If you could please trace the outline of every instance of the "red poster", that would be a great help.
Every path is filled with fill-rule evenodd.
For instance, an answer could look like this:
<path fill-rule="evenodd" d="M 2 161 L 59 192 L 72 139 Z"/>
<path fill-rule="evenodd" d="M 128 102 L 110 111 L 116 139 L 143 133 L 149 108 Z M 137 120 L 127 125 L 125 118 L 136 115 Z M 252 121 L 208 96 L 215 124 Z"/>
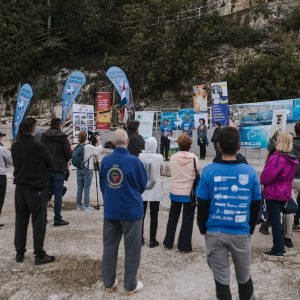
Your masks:
<path fill-rule="evenodd" d="M 96 109 L 97 113 L 96 126 L 97 129 L 110 129 L 111 113 L 110 108 L 111 108 L 110 104 L 111 94 L 110 92 L 97 92 L 96 101 L 97 105 Z"/>

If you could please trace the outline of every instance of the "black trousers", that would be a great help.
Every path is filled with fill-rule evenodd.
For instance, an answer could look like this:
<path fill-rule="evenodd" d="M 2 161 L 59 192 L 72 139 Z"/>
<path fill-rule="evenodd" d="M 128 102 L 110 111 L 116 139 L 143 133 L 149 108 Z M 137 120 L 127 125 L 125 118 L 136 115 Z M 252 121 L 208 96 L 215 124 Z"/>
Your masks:
<path fill-rule="evenodd" d="M 177 225 L 181 211 L 182 205 L 183 207 L 182 223 L 178 240 L 178 249 L 181 251 L 192 251 L 192 234 L 193 230 L 194 212 L 195 211 L 191 204 L 192 203 L 183 203 L 179 202 L 171 201 L 171 205 L 169 213 L 169 219 L 168 219 L 166 235 L 163 243 L 165 247 L 169 248 L 173 247 Z"/>
<path fill-rule="evenodd" d="M 200 158 L 205 158 L 206 156 L 206 143 L 204 140 L 202 144 L 199 140 L 200 154 Z"/>
<path fill-rule="evenodd" d="M 158 201 L 149 201 L 150 205 L 150 241 L 152 241 L 156 240 L 156 236 L 158 224 L 158 215 L 160 202 Z M 143 201 L 144 209 L 143 228 L 143 237 L 144 235 L 144 221 L 147 209 L 148 202 L 147 201 Z"/>
<path fill-rule="evenodd" d="M 43 248 L 46 230 L 47 218 L 47 189 L 40 190 L 18 185 L 16 185 L 15 196 L 15 210 L 16 214 L 15 235 L 15 249 L 18 254 L 22 254 L 26 252 L 26 248 L 27 232 L 30 216 L 31 215 L 32 220 L 33 234 L 34 254 L 38 256 L 42 256 L 46 253 Z"/>
<path fill-rule="evenodd" d="M 160 149 L 160 153 L 163 155 L 165 159 L 168 159 L 170 144 L 170 140 L 168 138 L 162 137 L 161 140 Z"/>
<path fill-rule="evenodd" d="M 6 175 L 0 175 L 0 214 L 1 216 L 2 209 L 4 202 L 6 191 L 7 183 L 7 179 Z"/>

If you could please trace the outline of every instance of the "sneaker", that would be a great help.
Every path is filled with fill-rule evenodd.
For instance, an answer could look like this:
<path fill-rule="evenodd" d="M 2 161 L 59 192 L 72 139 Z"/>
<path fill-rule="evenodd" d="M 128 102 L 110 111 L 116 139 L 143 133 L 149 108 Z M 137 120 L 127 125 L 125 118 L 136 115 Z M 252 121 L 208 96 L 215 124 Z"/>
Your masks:
<path fill-rule="evenodd" d="M 2 229 L 6 226 L 4 224 L 0 224 L 0 229 Z"/>
<path fill-rule="evenodd" d="M 116 278 L 115 281 L 113 285 L 114 286 L 108 287 L 110 288 L 105 288 L 105 291 L 108 293 L 112 293 L 116 288 L 118 284 L 118 280 Z"/>
<path fill-rule="evenodd" d="M 128 296 L 130 296 L 142 290 L 144 287 L 143 283 L 140 281 L 138 281 L 137 284 L 136 288 L 132 291 L 128 291 Z"/>
<path fill-rule="evenodd" d="M 69 222 L 66 221 L 62 219 L 60 222 L 54 222 L 54 224 L 52 225 L 57 226 L 62 226 L 69 225 Z"/>
<path fill-rule="evenodd" d="M 293 248 L 294 245 L 293 244 L 292 239 L 288 238 L 284 238 L 284 245 L 289 248 Z"/>
<path fill-rule="evenodd" d="M 35 259 L 35 265 L 40 265 L 50 263 L 55 261 L 55 256 L 50 256 L 46 254 L 42 256 L 36 256 Z"/>
<path fill-rule="evenodd" d="M 24 260 L 24 254 L 18 254 L 17 252 L 16 257 L 16 262 L 18 263 L 22 263 Z"/>
<path fill-rule="evenodd" d="M 266 226 L 260 226 L 259 231 L 261 233 L 265 235 L 268 235 L 269 233 L 268 227 Z"/>
<path fill-rule="evenodd" d="M 294 225 L 292 230 L 295 232 L 300 232 L 300 225 Z"/>
<path fill-rule="evenodd" d="M 150 241 L 149 246 L 149 248 L 154 248 L 158 246 L 159 246 L 159 242 L 155 239 L 155 240 Z"/>
<path fill-rule="evenodd" d="M 78 204 L 77 203 L 76 208 L 77 210 L 81 210 L 82 209 L 82 205 Z"/>
<path fill-rule="evenodd" d="M 92 212 L 90 211 L 96 210 L 91 206 L 85 206 L 84 205 L 83 210 L 87 212 Z"/>
<path fill-rule="evenodd" d="M 270 259 L 283 259 L 283 252 L 275 252 L 274 250 L 270 250 L 268 251 L 264 251 L 262 255 L 263 255 L 263 257 Z"/>

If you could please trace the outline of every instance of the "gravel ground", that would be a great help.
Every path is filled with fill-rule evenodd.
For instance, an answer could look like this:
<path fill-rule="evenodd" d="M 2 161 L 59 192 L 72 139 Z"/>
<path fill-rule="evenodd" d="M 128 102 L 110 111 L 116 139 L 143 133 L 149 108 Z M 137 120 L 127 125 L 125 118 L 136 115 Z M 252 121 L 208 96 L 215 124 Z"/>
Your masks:
<path fill-rule="evenodd" d="M 53 209 L 48 207 L 48 221 L 45 248 L 49 254 L 56 256 L 57 262 L 42 266 L 35 266 L 32 245 L 31 224 L 29 230 L 26 256 L 23 264 L 17 264 L 14 259 L 15 255 L 13 243 L 14 231 L 14 187 L 11 180 L 9 180 L 7 195 L 0 221 L 6 224 L 6 228 L 0 231 L 0 299 L 124 299 L 128 298 L 122 286 L 123 282 L 124 250 L 123 241 L 120 248 L 117 275 L 120 285 L 114 294 L 108 294 L 104 291 L 101 279 L 100 266 L 102 251 L 102 231 L 103 217 L 102 210 L 88 213 L 81 211 L 75 210 L 75 200 L 76 190 L 75 171 L 72 171 L 70 179 L 67 183 L 68 191 L 64 199 L 63 217 L 70 222 L 70 226 L 60 227 L 53 227 Z M 215 299 L 214 282 L 204 256 L 204 240 L 200 235 L 196 226 L 194 227 L 193 242 L 194 253 L 188 254 L 181 254 L 175 248 L 170 251 L 164 250 L 162 246 L 152 249 L 148 248 L 149 224 L 149 213 L 145 223 L 145 233 L 146 243 L 142 249 L 142 258 L 138 278 L 143 281 L 145 288 L 141 293 L 132 296 L 133 299 Z M 270 261 L 262 259 L 261 252 L 271 246 L 271 235 L 265 237 L 256 231 L 252 239 L 253 243 L 252 275 L 257 299 L 300 299 L 300 234 L 295 234 L 293 238 L 295 245 L 294 250 L 289 250 L 283 261 Z M 165 195 L 159 214 L 158 240 L 162 242 L 164 237 L 168 215 L 169 202 L 167 197 L 169 189 L 170 178 L 164 178 L 164 185 Z M 232 287 L 233 299 L 238 299 L 234 271 L 232 269 Z M 93 184 L 91 202 L 96 203 L 95 185 Z"/>

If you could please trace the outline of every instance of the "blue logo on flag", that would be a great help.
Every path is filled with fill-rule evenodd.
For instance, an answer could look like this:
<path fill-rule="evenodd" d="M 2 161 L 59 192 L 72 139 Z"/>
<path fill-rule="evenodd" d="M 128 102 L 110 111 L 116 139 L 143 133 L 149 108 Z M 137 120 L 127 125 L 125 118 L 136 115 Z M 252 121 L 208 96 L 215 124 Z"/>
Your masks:
<path fill-rule="evenodd" d="M 73 103 L 77 96 L 80 91 L 81 87 L 85 84 L 86 80 L 86 79 L 83 73 L 79 71 L 74 71 L 68 78 L 65 84 L 63 96 L 62 101 L 62 123 L 64 123 L 66 117 Z"/>
<path fill-rule="evenodd" d="M 21 123 L 29 103 L 33 95 L 32 89 L 30 85 L 28 84 L 24 84 L 21 88 L 17 98 L 14 118 L 13 131 L 13 139 L 16 140 L 17 135 L 19 128 L 20 123 Z"/>

